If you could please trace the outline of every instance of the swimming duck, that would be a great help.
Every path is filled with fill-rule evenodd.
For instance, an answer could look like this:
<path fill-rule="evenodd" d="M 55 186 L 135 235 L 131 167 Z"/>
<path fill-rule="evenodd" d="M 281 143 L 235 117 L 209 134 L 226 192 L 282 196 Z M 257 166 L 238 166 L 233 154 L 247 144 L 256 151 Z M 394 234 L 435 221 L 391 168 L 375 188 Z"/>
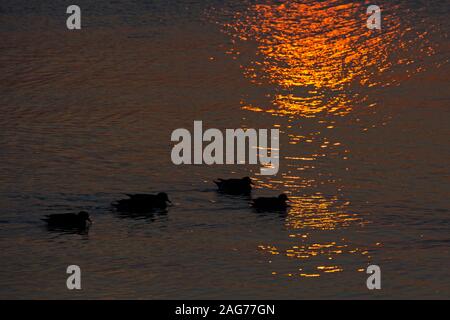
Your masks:
<path fill-rule="evenodd" d="M 250 177 L 245 177 L 241 179 L 218 179 L 213 182 L 218 186 L 220 192 L 231 194 L 233 195 L 248 194 L 251 192 L 253 183 Z"/>
<path fill-rule="evenodd" d="M 162 192 L 155 195 L 149 194 L 125 194 L 130 198 L 120 200 L 112 204 L 118 211 L 129 212 L 149 212 L 155 209 L 167 209 L 167 203 L 171 203 L 166 193 Z"/>
<path fill-rule="evenodd" d="M 254 199 L 252 202 L 253 207 L 254 207 L 259 210 L 282 210 L 286 209 L 289 205 L 286 203 L 289 199 L 288 198 L 285 194 L 281 194 L 277 197 L 262 197 Z"/>
<path fill-rule="evenodd" d="M 65 229 L 83 229 L 89 226 L 92 222 L 88 212 L 82 211 L 77 214 L 72 213 L 60 214 L 56 214 L 46 215 L 42 220 L 48 223 L 48 226 L 51 227 Z"/>

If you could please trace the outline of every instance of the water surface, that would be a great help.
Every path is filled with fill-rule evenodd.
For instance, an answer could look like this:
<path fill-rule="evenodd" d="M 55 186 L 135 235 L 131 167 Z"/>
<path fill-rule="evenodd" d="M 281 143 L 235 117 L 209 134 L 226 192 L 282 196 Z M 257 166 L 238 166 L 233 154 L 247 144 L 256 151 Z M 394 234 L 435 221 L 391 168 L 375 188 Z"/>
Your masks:
<path fill-rule="evenodd" d="M 384 15 L 381 32 L 365 28 L 367 2 L 363 1 L 107 1 L 77 1 L 82 10 L 83 30 L 74 32 L 65 29 L 65 1 L 3 1 L 0 6 L 0 246 L 0 298 L 140 298 L 151 299 L 244 298 L 289 299 L 312 298 L 450 298 L 449 218 L 449 82 L 448 1 L 378 1 Z M 207 128 L 279 128 L 281 133 L 281 167 L 277 176 L 259 176 L 259 166 L 173 166 L 170 157 L 170 133 L 177 128 L 193 129 L 193 120 L 201 120 Z M 249 198 L 218 195 L 211 180 L 216 178 L 249 175 L 257 182 L 253 197 L 287 193 L 293 204 L 286 214 L 257 213 L 248 206 Z M 124 216 L 112 211 L 109 204 L 127 192 L 153 192 L 166 191 L 174 203 L 168 213 L 145 216 Z M 40 220 L 44 214 L 88 210 L 95 221 L 87 234 L 50 232 Z M 82 269 L 82 292 L 70 292 L 65 288 L 66 266 L 77 263 Z M 366 289 L 366 267 L 374 263 L 382 268 L 382 290 L 374 293 Z"/>

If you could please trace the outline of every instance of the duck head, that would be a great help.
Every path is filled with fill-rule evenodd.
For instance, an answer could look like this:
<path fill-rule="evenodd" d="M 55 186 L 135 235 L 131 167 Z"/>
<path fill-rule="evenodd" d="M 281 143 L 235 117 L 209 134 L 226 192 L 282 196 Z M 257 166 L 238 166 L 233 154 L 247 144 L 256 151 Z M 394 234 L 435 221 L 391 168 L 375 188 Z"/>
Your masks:
<path fill-rule="evenodd" d="M 91 221 L 89 213 L 85 211 L 82 211 L 78 213 L 78 217 L 83 221 L 92 223 L 92 221 Z"/>
<path fill-rule="evenodd" d="M 158 193 L 157 196 L 160 201 L 165 202 L 172 203 L 169 199 L 167 194 L 164 192 L 160 192 L 162 193 Z"/>
<path fill-rule="evenodd" d="M 288 195 L 282 194 L 281 193 L 278 197 L 279 200 L 284 203 L 289 200 L 287 196 Z"/>

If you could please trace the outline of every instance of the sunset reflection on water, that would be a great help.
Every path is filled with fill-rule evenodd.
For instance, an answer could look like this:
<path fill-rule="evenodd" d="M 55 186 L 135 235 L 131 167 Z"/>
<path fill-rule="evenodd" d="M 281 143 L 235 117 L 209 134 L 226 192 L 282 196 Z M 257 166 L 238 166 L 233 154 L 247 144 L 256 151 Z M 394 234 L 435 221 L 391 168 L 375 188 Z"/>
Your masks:
<path fill-rule="evenodd" d="M 357 2 L 345 3 L 339 0 L 319 1 L 304 1 L 300 3 L 291 1 L 280 4 L 256 4 L 249 7 L 247 11 L 235 14 L 235 22 L 225 24 L 225 29 L 237 41 L 255 41 L 257 48 L 255 59 L 243 67 L 246 76 L 256 84 L 271 83 L 275 91 L 270 92 L 272 107 L 255 105 L 250 102 L 243 102 L 243 109 L 255 111 L 264 111 L 275 114 L 292 116 L 313 117 L 323 112 L 341 115 L 348 114 L 358 104 L 368 104 L 368 95 L 362 88 L 381 87 L 395 85 L 423 68 L 414 65 L 416 59 L 422 55 L 431 55 L 434 51 L 427 40 L 427 31 L 414 31 L 402 22 L 400 14 L 406 10 L 398 5 L 391 5 L 383 11 L 383 30 L 369 30 L 366 26 L 368 2 Z M 402 77 L 393 76 L 393 69 L 412 64 Z M 230 50 L 232 54 L 240 50 Z"/>
<path fill-rule="evenodd" d="M 65 10 L 57 0 L 40 0 L 38 6 L 22 0 L 2 0 L 0 4 L 1 31 L 0 80 L 0 227 L 0 299 L 74 299 L 74 292 L 66 289 L 64 276 L 67 265 L 76 263 L 84 272 L 86 284 L 76 297 L 82 299 L 218 299 L 222 300 L 325 299 L 438 299 L 450 297 L 449 249 L 448 175 L 450 41 L 450 6 L 441 0 L 356 1 L 352 0 L 247 0 L 83 1 L 82 30 L 67 30 Z M 170 135 L 181 127 L 191 131 L 194 120 L 225 133 L 227 128 L 279 129 L 279 170 L 277 176 L 260 176 L 261 165 L 174 165 Z M 173 203 L 166 211 L 145 215 L 119 214 L 111 205 L 129 193 L 153 194 L 165 191 Z M 48 214 L 88 211 L 94 222 L 87 235 L 49 230 L 42 219 Z M 255 180 L 251 196 L 232 196 L 218 192 L 213 180 L 247 177 Z M 291 207 L 281 212 L 260 212 L 249 205 L 255 197 L 276 197 L 282 192 L 289 197 Z M 383 291 L 366 290 L 367 265 L 376 264 L 382 269 Z M 373 3 L 382 8 L 382 30 L 366 30 L 366 8 Z"/>
<path fill-rule="evenodd" d="M 320 244 L 312 237 L 298 237 L 298 232 L 320 231 L 330 233 L 332 238 L 337 238 L 333 231 L 365 226 L 368 222 L 351 210 L 351 203 L 342 196 L 340 181 L 331 176 L 323 182 L 321 163 L 337 158 L 346 161 L 351 151 L 334 133 L 335 123 L 332 117 L 345 117 L 357 109 L 377 106 L 376 90 L 398 85 L 416 73 L 425 69 L 416 62 L 422 57 L 432 55 L 434 51 L 427 37 L 428 31 L 413 30 L 414 16 L 411 11 L 400 4 L 385 4 L 382 9 L 382 30 L 369 30 L 366 26 L 368 1 L 346 2 L 338 0 L 320 1 L 312 1 L 252 4 L 245 10 L 234 14 L 234 21 L 222 24 L 224 31 L 232 37 L 234 47 L 227 52 L 236 58 L 246 50 L 244 44 L 253 44 L 256 51 L 250 59 L 241 65 L 244 74 L 255 86 L 266 90 L 265 99 L 242 98 L 241 108 L 253 112 L 282 116 L 276 124 L 287 138 L 291 148 L 284 146 L 282 160 L 289 169 L 273 178 L 257 180 L 261 189 L 280 189 L 287 193 L 291 200 L 291 207 L 285 219 L 285 226 L 293 243 L 291 247 L 280 248 L 277 244 L 261 244 L 259 249 L 276 256 L 284 256 L 290 259 L 307 260 L 317 259 L 312 263 L 315 267 L 306 272 L 301 268 L 294 273 L 287 272 L 287 276 L 315 277 L 345 271 L 338 264 L 325 265 L 318 257 L 333 261 L 344 255 L 359 255 L 360 266 L 366 266 L 371 258 L 364 246 L 353 244 L 346 239 L 334 239 Z M 335 190 L 331 192 L 322 192 L 324 183 Z M 304 123 L 313 124 L 314 130 L 302 129 Z M 400 15 L 408 11 L 408 23 Z M 350 271 L 364 271 L 360 267 Z"/>

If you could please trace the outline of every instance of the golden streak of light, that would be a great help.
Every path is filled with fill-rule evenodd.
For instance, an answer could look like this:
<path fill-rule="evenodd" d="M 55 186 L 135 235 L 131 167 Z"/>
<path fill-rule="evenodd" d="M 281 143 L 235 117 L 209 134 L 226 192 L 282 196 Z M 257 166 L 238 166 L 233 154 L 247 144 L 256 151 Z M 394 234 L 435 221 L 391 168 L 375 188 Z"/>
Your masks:
<path fill-rule="evenodd" d="M 414 65 L 420 56 L 431 55 L 435 52 L 428 40 L 429 34 L 425 31 L 416 31 L 402 21 L 400 4 L 391 4 L 383 13 L 383 32 L 375 32 L 365 27 L 367 3 L 361 2 L 344 3 L 340 0 L 315 1 L 307 0 L 301 2 L 287 1 L 283 3 L 253 4 L 243 11 L 235 13 L 233 22 L 223 24 L 224 30 L 236 40 L 256 43 L 256 55 L 252 61 L 243 67 L 245 75 L 255 84 L 272 83 L 275 89 L 271 95 L 274 108 L 269 108 L 243 103 L 243 109 L 259 112 L 266 112 L 278 115 L 312 117 L 325 112 L 344 116 L 353 110 L 355 104 L 367 101 L 367 96 L 361 88 L 381 87 L 397 85 L 415 73 L 423 71 L 423 67 L 413 66 L 399 74 L 397 70 L 399 66 Z M 241 50 L 234 48 L 227 53 L 237 56 Z"/>
<path fill-rule="evenodd" d="M 302 277 L 320 277 L 320 274 L 309 274 L 303 273 L 299 275 Z"/>

